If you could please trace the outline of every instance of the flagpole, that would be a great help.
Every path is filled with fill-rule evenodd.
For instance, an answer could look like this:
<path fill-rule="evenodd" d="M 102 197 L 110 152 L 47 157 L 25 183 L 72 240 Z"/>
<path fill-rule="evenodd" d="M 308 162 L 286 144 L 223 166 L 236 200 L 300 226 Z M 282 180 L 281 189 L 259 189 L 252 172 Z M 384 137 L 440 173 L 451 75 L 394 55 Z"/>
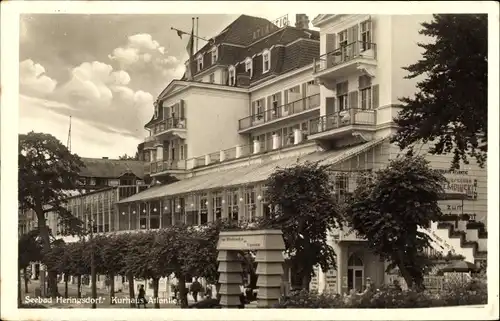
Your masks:
<path fill-rule="evenodd" d="M 199 27 L 199 17 L 196 17 L 196 53 L 198 50 L 198 43 Z"/>
<path fill-rule="evenodd" d="M 186 34 L 187 35 L 188 35 L 189 37 L 190 33 L 184 31 L 171 27 L 171 30 L 173 30 L 181 34 L 182 35 Z M 195 34 L 194 37 L 195 38 L 208 42 L 209 42 L 211 41 L 202 37 L 197 37 Z"/>

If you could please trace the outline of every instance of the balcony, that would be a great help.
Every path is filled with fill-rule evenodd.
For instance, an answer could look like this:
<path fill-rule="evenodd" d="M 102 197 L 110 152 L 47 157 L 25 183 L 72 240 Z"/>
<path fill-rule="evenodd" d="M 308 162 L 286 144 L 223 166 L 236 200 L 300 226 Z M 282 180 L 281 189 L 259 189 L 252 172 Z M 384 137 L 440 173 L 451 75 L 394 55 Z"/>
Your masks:
<path fill-rule="evenodd" d="M 184 139 L 186 138 L 186 128 L 187 128 L 186 124 L 187 122 L 185 118 L 169 118 L 156 123 L 152 128 L 152 132 L 154 136 L 163 136 L 163 135 L 167 136 L 174 135 Z"/>
<path fill-rule="evenodd" d="M 297 116 L 307 114 L 311 111 L 319 109 L 320 103 L 320 94 L 315 94 L 277 107 L 276 108 L 272 108 L 260 113 L 249 116 L 239 120 L 239 133 L 245 133 L 250 131 L 255 128 L 260 127 L 265 124 L 270 124 L 278 122 L 281 119 L 288 119 L 293 117 L 291 116 Z"/>
<path fill-rule="evenodd" d="M 311 121 L 310 134 L 308 138 L 311 140 L 324 140 L 335 139 L 347 135 L 351 135 L 355 132 L 371 132 L 375 131 L 376 118 L 376 114 L 374 110 L 353 109 L 350 109 L 323 116 L 317 119 Z"/>
<path fill-rule="evenodd" d="M 376 44 L 359 41 L 357 41 L 341 47 L 335 50 L 325 54 L 314 60 L 313 67 L 313 75 L 322 82 L 332 80 L 350 75 L 355 74 L 361 70 L 371 76 L 375 76 L 375 70 L 377 63 L 376 48 Z"/>
<path fill-rule="evenodd" d="M 162 161 L 157 161 L 146 163 L 144 166 L 144 173 L 147 174 L 152 175 L 170 171 L 175 172 L 183 172 L 186 168 L 186 160 L 164 160 Z"/>

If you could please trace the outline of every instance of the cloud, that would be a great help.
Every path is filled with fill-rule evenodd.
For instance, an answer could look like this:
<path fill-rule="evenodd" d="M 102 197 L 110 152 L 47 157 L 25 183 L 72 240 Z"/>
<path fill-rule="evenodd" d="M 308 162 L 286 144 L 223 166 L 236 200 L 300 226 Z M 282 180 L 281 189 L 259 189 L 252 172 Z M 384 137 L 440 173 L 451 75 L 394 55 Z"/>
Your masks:
<path fill-rule="evenodd" d="M 154 87 L 155 92 L 161 91 L 161 88 L 156 88 L 159 82 L 161 86 L 165 85 L 160 80 L 164 79 L 165 75 L 178 74 L 173 72 L 181 65 L 183 68 L 183 65 L 177 57 L 167 54 L 165 47 L 160 45 L 158 41 L 154 40 L 150 34 L 140 33 L 128 37 L 127 42 L 124 46 L 116 47 L 108 57 L 113 62 L 117 65 L 119 69 L 132 73 L 140 75 L 141 80 L 149 87 Z"/>
<path fill-rule="evenodd" d="M 53 92 L 57 85 L 57 81 L 45 75 L 45 68 L 41 65 L 37 63 L 30 59 L 26 59 L 20 63 L 20 91 L 22 92 L 31 94 L 37 96 L 42 96 L 47 95 Z"/>

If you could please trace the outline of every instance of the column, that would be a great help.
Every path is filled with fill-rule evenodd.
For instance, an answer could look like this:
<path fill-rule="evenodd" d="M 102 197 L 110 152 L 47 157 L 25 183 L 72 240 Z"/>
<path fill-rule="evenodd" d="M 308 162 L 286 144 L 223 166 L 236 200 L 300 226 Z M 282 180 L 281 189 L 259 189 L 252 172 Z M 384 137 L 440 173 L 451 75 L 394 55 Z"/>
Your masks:
<path fill-rule="evenodd" d="M 347 250 L 345 246 L 341 243 L 337 243 L 338 247 L 336 251 L 337 257 L 337 289 L 338 293 L 342 295 L 342 294 L 347 293 Z"/>
<path fill-rule="evenodd" d="M 240 158 L 242 155 L 242 147 L 240 146 L 236 146 L 235 149 L 235 158 Z"/>
<path fill-rule="evenodd" d="M 162 218 L 164 210 L 163 207 L 163 200 L 159 200 L 159 228 L 161 229 L 163 227 L 162 222 Z"/>
<path fill-rule="evenodd" d="M 272 141 L 273 139 L 272 144 L 273 145 L 272 148 L 273 150 L 278 149 L 279 149 L 280 145 L 280 136 L 277 134 L 273 134 L 272 137 Z"/>
<path fill-rule="evenodd" d="M 240 304 L 240 296 L 241 292 L 240 287 L 242 283 L 242 267 L 237 255 L 237 251 L 224 250 L 220 250 L 217 259 L 219 262 L 218 272 L 220 273 L 219 282 L 221 284 L 220 291 L 221 296 L 220 303 L 221 306 L 227 308 L 237 308 Z"/>
<path fill-rule="evenodd" d="M 225 161 L 225 151 L 223 150 L 220 151 L 220 157 L 219 155 L 220 161 L 221 162 Z"/>
<path fill-rule="evenodd" d="M 294 144 L 297 144 L 301 143 L 303 136 L 302 138 L 302 133 L 300 129 L 294 129 Z"/>
<path fill-rule="evenodd" d="M 261 145 L 259 140 L 254 140 L 253 143 L 253 153 L 256 154 L 260 152 Z"/>
<path fill-rule="evenodd" d="M 207 203 L 208 201 L 207 208 L 207 222 L 213 222 L 214 220 L 214 216 L 213 209 L 215 204 L 213 204 L 213 194 L 210 192 L 208 192 L 207 195 Z"/>
<path fill-rule="evenodd" d="M 258 250 L 257 252 L 255 261 L 258 263 L 256 272 L 258 276 L 257 285 L 259 289 L 257 298 L 258 300 L 258 307 L 272 307 L 273 305 L 278 303 L 281 295 L 282 276 L 284 272 L 283 268 L 284 258 L 282 250 Z M 284 244 L 281 239 L 282 246 L 284 250 Z"/>
<path fill-rule="evenodd" d="M 131 228 L 131 208 L 130 204 L 127 205 L 128 209 L 128 229 L 130 232 Z"/>

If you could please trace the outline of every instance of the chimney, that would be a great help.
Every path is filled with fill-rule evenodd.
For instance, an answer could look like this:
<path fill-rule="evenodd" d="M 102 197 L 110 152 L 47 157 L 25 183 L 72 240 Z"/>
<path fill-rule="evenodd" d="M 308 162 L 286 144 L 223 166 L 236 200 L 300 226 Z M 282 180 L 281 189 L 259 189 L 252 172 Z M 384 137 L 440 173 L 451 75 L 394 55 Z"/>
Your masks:
<path fill-rule="evenodd" d="M 107 160 L 109 158 L 107 157 L 102 157 L 102 159 Z"/>
<path fill-rule="evenodd" d="M 247 88 L 250 86 L 250 76 L 248 73 L 244 73 L 242 74 L 238 74 L 236 78 L 236 83 L 238 87 Z"/>
<path fill-rule="evenodd" d="M 303 29 L 309 29 L 309 19 L 307 15 L 305 14 L 296 14 L 296 22 L 295 24 L 296 28 Z"/>

